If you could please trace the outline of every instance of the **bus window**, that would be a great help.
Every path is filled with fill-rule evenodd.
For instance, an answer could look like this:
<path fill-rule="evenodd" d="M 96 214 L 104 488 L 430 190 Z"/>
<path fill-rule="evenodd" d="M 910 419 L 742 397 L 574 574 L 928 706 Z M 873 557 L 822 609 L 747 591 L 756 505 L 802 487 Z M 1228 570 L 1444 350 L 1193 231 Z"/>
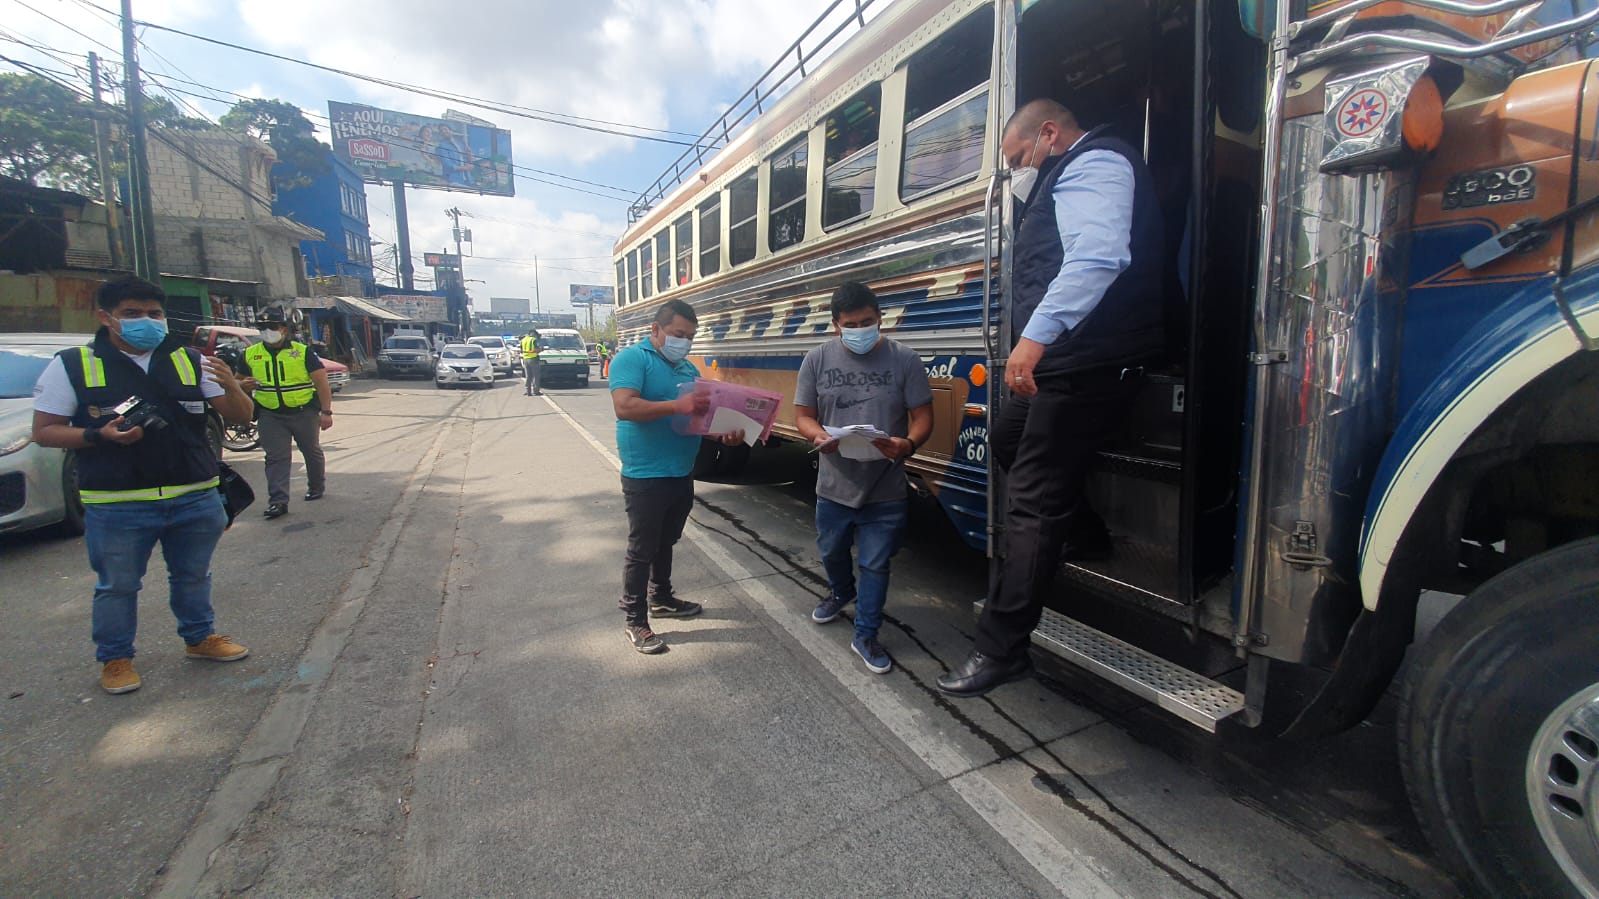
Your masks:
<path fill-rule="evenodd" d="M 662 229 L 655 238 L 656 278 L 656 289 L 662 293 L 672 287 L 671 265 L 672 259 L 670 244 L 671 235 L 669 229 Z"/>
<path fill-rule="evenodd" d="M 771 170 L 770 207 L 768 236 L 769 249 L 774 252 L 798 243 L 804 239 L 808 141 L 808 135 L 803 134 L 768 159 Z"/>
<path fill-rule="evenodd" d="M 987 112 L 993 21 L 991 12 L 980 9 L 910 57 L 907 69 L 904 151 L 900 193 L 904 201 L 952 184 L 974 174 L 981 168 Z"/>
<path fill-rule="evenodd" d="M 675 222 L 673 228 L 676 244 L 674 256 L 675 260 L 675 269 L 674 273 L 676 285 L 685 285 L 691 280 L 692 274 L 693 242 L 693 221 L 692 214 L 685 214 Z"/>
<path fill-rule="evenodd" d="M 720 267 L 720 230 L 721 222 L 720 195 L 718 194 L 698 207 L 700 227 L 700 277 L 706 277 L 718 272 Z"/>
<path fill-rule="evenodd" d="M 615 263 L 616 275 L 616 280 L 615 285 L 617 302 L 624 304 L 627 302 L 627 285 L 625 261 L 619 260 Z"/>
<path fill-rule="evenodd" d="M 626 280 L 626 303 L 634 303 L 639 299 L 637 286 L 638 264 L 638 253 L 636 249 L 626 256 L 627 269 Z"/>
<path fill-rule="evenodd" d="M 825 122 L 826 133 L 822 225 L 828 229 L 872 212 L 877 162 L 877 149 L 881 87 L 874 83 L 858 93 L 831 114 Z"/>
<path fill-rule="evenodd" d="M 638 250 L 639 260 L 639 274 L 640 294 L 642 299 L 647 299 L 653 296 L 655 280 L 653 274 L 654 270 L 651 241 L 647 238 L 640 246 Z"/>
<path fill-rule="evenodd" d="M 752 169 L 731 183 L 729 196 L 730 245 L 729 249 L 730 265 L 735 266 L 753 259 L 756 254 L 756 226 L 758 183 L 758 171 Z"/>

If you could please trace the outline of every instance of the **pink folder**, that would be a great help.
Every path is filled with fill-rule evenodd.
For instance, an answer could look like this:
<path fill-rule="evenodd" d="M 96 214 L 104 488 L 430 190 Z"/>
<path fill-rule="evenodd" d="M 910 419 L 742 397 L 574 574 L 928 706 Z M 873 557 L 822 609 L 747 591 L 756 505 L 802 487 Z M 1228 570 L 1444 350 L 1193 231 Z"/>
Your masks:
<path fill-rule="evenodd" d="M 765 441 L 769 436 L 783 398 L 781 393 L 702 378 L 698 378 L 693 382 L 680 385 L 680 395 L 686 395 L 690 389 L 709 398 L 709 405 L 704 413 L 686 417 L 678 416 L 674 421 L 674 428 L 681 433 L 703 435 L 711 433 L 711 422 L 717 418 L 718 409 L 727 409 L 753 420 L 760 427 L 759 440 Z"/>

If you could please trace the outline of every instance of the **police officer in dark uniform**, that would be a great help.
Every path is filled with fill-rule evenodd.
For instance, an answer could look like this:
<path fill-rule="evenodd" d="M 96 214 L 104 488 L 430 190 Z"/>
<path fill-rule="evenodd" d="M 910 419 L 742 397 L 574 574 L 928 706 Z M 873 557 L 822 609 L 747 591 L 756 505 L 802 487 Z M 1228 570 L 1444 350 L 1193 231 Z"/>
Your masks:
<path fill-rule="evenodd" d="M 950 696 L 976 696 L 1030 673 L 1029 643 L 1058 566 L 1073 514 L 1083 508 L 1083 483 L 1094 454 L 1121 423 L 1135 385 L 1126 372 L 1163 354 L 1164 234 L 1154 183 L 1138 150 L 1101 127 L 1084 132 L 1069 109 L 1043 98 L 1022 106 L 1005 126 L 1001 150 L 1012 173 L 1012 188 L 1022 208 L 1015 240 L 1011 277 L 1012 315 L 1019 336 L 1007 363 L 1006 385 L 1014 397 L 1001 412 L 991 436 L 994 459 L 1007 472 L 1006 561 L 994 594 L 987 599 L 972 654 L 937 683 Z"/>
<path fill-rule="evenodd" d="M 217 488 L 219 463 L 208 437 L 208 406 L 236 424 L 250 421 L 251 402 L 224 362 L 204 358 L 167 332 L 164 293 L 158 286 L 132 277 L 102 284 L 96 297 L 101 325 L 89 346 L 64 350 L 51 361 L 35 385 L 33 439 L 41 445 L 75 451 L 80 491 L 85 508 L 85 546 L 98 579 L 93 598 L 92 627 L 104 690 L 122 694 L 139 688 L 142 680 L 132 666 L 138 593 L 151 551 L 159 541 L 168 570 L 171 607 L 189 659 L 230 662 L 247 656 L 248 649 L 215 632 L 211 595 L 211 556 L 228 522 Z"/>

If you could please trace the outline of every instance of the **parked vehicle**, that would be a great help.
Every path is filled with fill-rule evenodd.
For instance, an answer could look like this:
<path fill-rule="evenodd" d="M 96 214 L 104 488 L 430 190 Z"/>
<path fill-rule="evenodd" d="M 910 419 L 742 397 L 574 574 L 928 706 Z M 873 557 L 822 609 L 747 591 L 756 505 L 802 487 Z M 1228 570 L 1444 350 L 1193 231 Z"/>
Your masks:
<path fill-rule="evenodd" d="M 1209 732 L 1260 726 L 1305 739 L 1358 725 L 1390 690 L 1403 693 L 1397 750 L 1417 817 L 1474 895 L 1599 896 L 1599 494 L 1599 237 L 1598 61 L 1585 57 L 1599 12 L 1594 3 L 1336 1 L 1084 4 L 1075 0 L 900 0 L 806 72 L 807 55 L 749 93 L 704 135 L 734 134 L 714 154 L 692 147 L 635 201 L 614 254 L 620 342 L 644 340 L 663 301 L 687 300 L 702 322 L 694 360 L 707 377 L 791 393 L 802 354 L 830 338 L 828 295 L 841 281 L 865 281 L 879 294 L 884 331 L 926 359 L 934 396 L 935 431 L 905 469 L 999 573 L 1006 564 L 1003 475 L 988 452 L 991 416 L 1011 400 L 1003 386 L 1016 320 L 1011 272 L 1018 212 L 1000 131 L 1020 102 L 1049 96 L 1143 152 L 1165 231 L 1145 246 L 1163 262 L 1165 354 L 1113 372 L 1133 392 L 1125 423 L 1093 459 L 1086 501 L 1109 525 L 1111 550 L 1026 576 L 1056 579 L 1033 645 L 1103 676 Z M 1428 633 L 1417 625 L 1424 590 L 1466 596 Z M 1233 654 L 1238 665 L 1215 679 L 1180 664 L 1198 650 Z M 1268 689 L 1268 680 L 1288 674 L 1311 689 Z M 798 437 L 787 406 L 773 432 Z"/>
<path fill-rule="evenodd" d="M 192 345 L 208 356 L 215 355 L 222 346 L 232 345 L 244 349 L 261 341 L 258 330 L 233 325 L 203 325 L 195 329 Z M 331 390 L 336 394 L 350 383 L 350 375 L 348 366 L 319 354 L 328 377 Z"/>
<path fill-rule="evenodd" d="M 493 366 L 481 344 L 447 344 L 441 352 L 435 371 L 435 386 L 440 389 L 461 386 L 493 387 L 496 375 Z"/>
<path fill-rule="evenodd" d="M 390 336 L 385 341 L 376 359 L 379 377 L 388 379 L 404 376 L 428 377 L 434 370 L 434 353 L 427 339 L 420 336 Z"/>
<path fill-rule="evenodd" d="M 50 360 L 58 351 L 88 344 L 89 334 L 0 334 L 0 533 L 19 532 L 53 525 L 66 536 L 82 534 L 84 526 L 84 511 L 77 487 L 76 456 L 72 451 L 40 446 L 32 441 L 33 387 Z M 222 420 L 214 410 L 207 409 L 212 446 L 220 457 L 222 442 Z"/>
<path fill-rule="evenodd" d="M 503 373 L 507 375 L 512 374 L 517 367 L 514 363 L 514 357 L 519 357 L 520 353 L 518 348 L 514 353 L 503 338 L 498 336 L 479 336 L 471 338 L 466 342 L 483 347 L 487 356 L 497 375 Z"/>
<path fill-rule="evenodd" d="M 540 338 L 540 361 L 543 365 L 541 384 L 546 387 L 561 383 L 579 387 L 587 387 L 590 371 L 585 343 L 579 331 L 568 329 L 544 328 L 539 330 Z"/>

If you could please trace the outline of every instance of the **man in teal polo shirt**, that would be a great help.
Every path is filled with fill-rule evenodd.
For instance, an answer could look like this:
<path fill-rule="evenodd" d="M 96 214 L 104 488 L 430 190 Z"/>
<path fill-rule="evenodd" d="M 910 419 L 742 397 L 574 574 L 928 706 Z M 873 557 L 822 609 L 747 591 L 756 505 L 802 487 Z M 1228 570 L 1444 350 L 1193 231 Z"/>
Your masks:
<path fill-rule="evenodd" d="M 650 654 L 666 650 L 666 645 L 649 627 L 649 616 L 685 618 L 701 613 L 702 605 L 675 597 L 671 585 L 673 549 L 681 535 L 693 504 L 692 470 L 702 438 L 678 433 L 673 427 L 672 417 L 706 411 L 708 398 L 679 390 L 682 384 L 692 384 L 699 373 L 687 359 L 697 327 L 697 317 L 691 305 L 676 299 L 663 304 L 652 323 L 649 339 L 623 349 L 611 362 L 610 389 L 617 421 L 617 442 L 622 463 L 622 486 L 629 525 L 620 607 L 626 616 L 625 634 L 635 651 Z M 718 436 L 726 445 L 735 445 L 745 439 L 742 430 Z"/>

